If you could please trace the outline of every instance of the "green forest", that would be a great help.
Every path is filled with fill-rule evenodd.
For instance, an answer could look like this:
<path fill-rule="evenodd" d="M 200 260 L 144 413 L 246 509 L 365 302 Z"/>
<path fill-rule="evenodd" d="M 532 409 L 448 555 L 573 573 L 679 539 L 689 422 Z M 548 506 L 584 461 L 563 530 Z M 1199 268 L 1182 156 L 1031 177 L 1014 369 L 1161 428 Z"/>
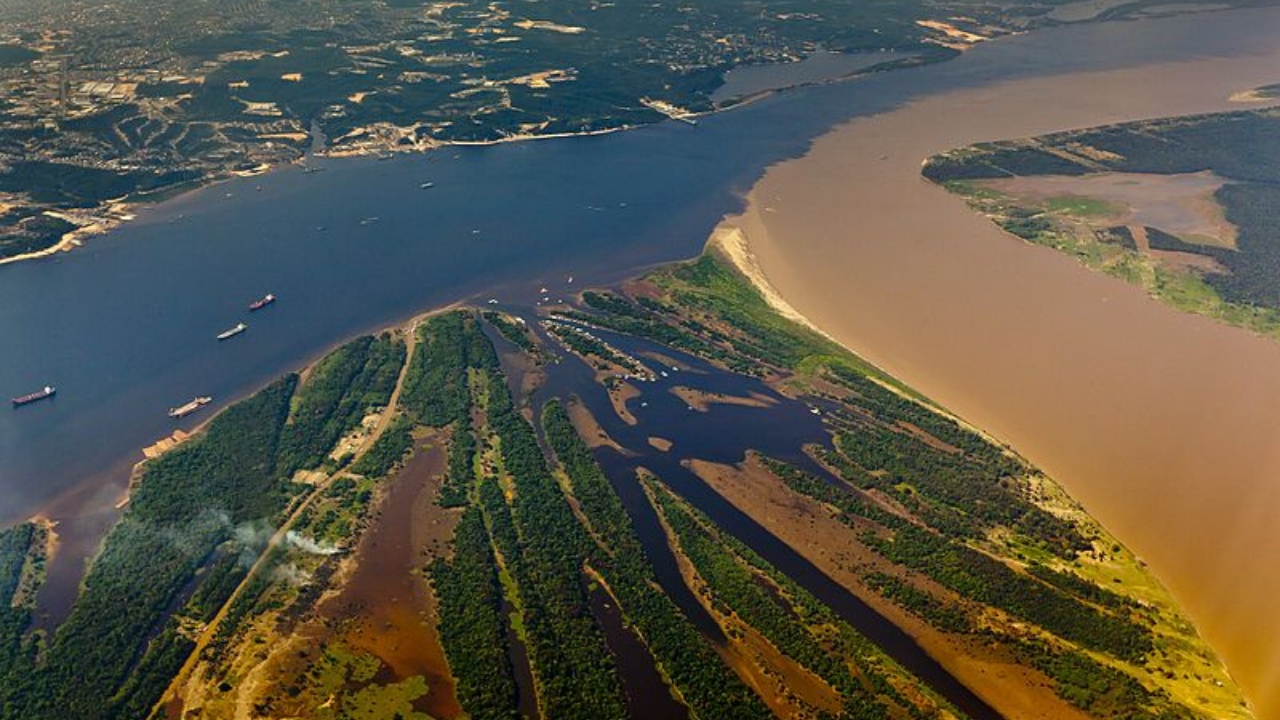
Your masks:
<path fill-rule="evenodd" d="M 197 436 L 143 466 L 127 506 L 91 564 L 70 615 L 49 630 L 33 630 L 49 530 L 38 524 L 17 525 L 0 535 L 0 642 L 0 718 L 160 718 L 155 705 L 194 658 L 208 664 L 215 693 L 235 690 L 233 668 L 269 616 L 285 638 L 311 616 L 325 590 L 341 587 L 343 559 L 381 515 L 385 494 L 425 445 L 439 452 L 434 511 L 457 520 L 445 550 L 433 549 L 422 573 L 440 610 L 435 627 L 459 703 L 468 717 L 515 719 L 529 706 L 553 718 L 635 718 L 612 633 L 628 633 L 671 697 L 698 718 L 770 718 L 777 701 L 729 650 L 744 628 L 814 678 L 839 705 L 817 716 L 868 719 L 930 718 L 950 706 L 792 576 L 788 567 L 767 561 L 678 487 L 644 472 L 606 473 L 605 449 L 589 447 L 581 429 L 582 396 L 616 386 L 590 366 L 608 352 L 626 369 L 648 361 L 629 344 L 705 362 L 680 381 L 768 383 L 783 404 L 823 403 L 822 440 L 804 448 L 812 467 L 748 452 L 794 501 L 816 502 L 877 560 L 856 568 L 856 593 L 880 599 L 930 627 L 1041 674 L 1059 698 L 1101 718 L 1202 718 L 1152 682 L 1145 668 L 1191 637 L 1173 634 L 1162 610 L 1137 601 L 1121 585 L 1102 586 L 1087 570 L 1103 539 L 1098 528 L 1050 511 L 1029 483 L 1036 469 L 828 341 L 775 315 L 733 268 L 714 254 L 654 271 L 638 282 L 644 294 L 589 290 L 567 316 L 616 340 L 570 331 L 550 336 L 500 314 L 463 310 L 433 314 L 403 330 L 358 338 L 221 412 Z M 328 671 L 265 694 L 254 710 L 265 718 L 316 688 L 335 688 L 331 707 L 346 717 L 361 707 L 408 708 L 424 693 L 421 679 L 393 683 L 380 673 L 381 661 L 337 643 L 315 648 Z M 687 563 L 701 585 L 686 587 L 722 626 L 714 633 L 673 598 L 652 552 L 656 541 Z M 550 396 L 539 383 L 580 367 L 568 395 Z M 535 381 L 513 388 L 501 356 L 520 360 Z M 623 626 L 607 626 L 593 610 L 593 596 L 617 607 Z M 299 536 L 318 549 L 302 568 L 287 542 Z M 637 512 L 666 531 L 641 538 Z M 640 458 L 656 450 L 644 444 L 617 450 Z"/>

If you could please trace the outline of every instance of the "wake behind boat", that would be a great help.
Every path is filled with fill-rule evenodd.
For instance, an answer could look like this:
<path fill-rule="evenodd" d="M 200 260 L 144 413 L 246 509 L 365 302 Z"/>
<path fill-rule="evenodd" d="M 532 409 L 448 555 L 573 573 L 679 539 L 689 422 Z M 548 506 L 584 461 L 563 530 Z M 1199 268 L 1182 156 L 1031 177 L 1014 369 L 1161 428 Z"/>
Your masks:
<path fill-rule="evenodd" d="M 272 303 L 276 300 L 276 295 L 269 293 L 262 298 L 252 303 L 248 306 L 249 311 L 256 311 L 261 309 Z"/>
<path fill-rule="evenodd" d="M 226 340 L 239 334 L 245 331 L 248 327 L 246 323 L 241 322 L 235 326 L 221 333 L 216 336 L 218 341 Z"/>
<path fill-rule="evenodd" d="M 195 412 L 205 405 L 211 402 L 212 398 L 208 396 L 200 396 L 193 398 L 190 402 L 178 407 L 169 409 L 168 416 L 175 419 L 182 418 Z"/>
<path fill-rule="evenodd" d="M 56 394 L 56 389 L 52 386 L 46 386 L 38 391 L 21 396 L 12 398 L 12 404 L 17 407 L 37 402 L 51 397 Z"/>

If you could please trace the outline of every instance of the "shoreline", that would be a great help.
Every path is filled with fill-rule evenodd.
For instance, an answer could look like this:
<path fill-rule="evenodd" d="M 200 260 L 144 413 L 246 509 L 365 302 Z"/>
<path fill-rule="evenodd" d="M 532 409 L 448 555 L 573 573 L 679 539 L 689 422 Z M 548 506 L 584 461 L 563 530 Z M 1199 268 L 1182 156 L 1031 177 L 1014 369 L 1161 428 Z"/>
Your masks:
<path fill-rule="evenodd" d="M 1120 310 L 1135 306 L 1142 317 L 1174 312 L 1110 278 L 1087 278 L 1075 259 L 1013 239 L 919 175 L 919 162 L 935 153 L 970 144 L 1139 119 L 1241 109 L 1237 86 L 1258 87 L 1280 75 L 1280 53 L 1241 55 L 1008 82 L 928 96 L 877 117 L 854 119 L 815 141 L 807 155 L 772 166 L 748 194 L 746 210 L 721 224 L 747 228 L 747 276 L 841 345 L 979 427 L 1056 479 L 1100 522 L 1144 558 L 1225 662 L 1259 714 L 1280 707 L 1267 669 L 1280 660 L 1280 642 L 1265 659 L 1247 628 L 1268 625 L 1269 583 L 1256 580 L 1243 621 L 1233 619 L 1241 575 L 1218 570 L 1215 584 L 1194 568 L 1245 543 L 1226 523 L 1245 507 L 1217 498 L 1213 506 L 1239 508 L 1218 521 L 1206 520 L 1199 492 L 1182 488 L 1176 501 L 1142 502 L 1168 482 L 1194 484 L 1233 471 L 1206 461 L 1177 475 L 1158 431 L 1138 450 L 1117 439 L 1151 424 L 1160 393 L 1187 391 L 1185 373 L 1167 372 L 1172 386 L 1129 391 L 1100 391 L 1096 355 L 1052 362 L 1042 355 L 1062 353 L 1061 340 Z M 1234 539 L 1211 553 L 1202 547 L 1194 562 L 1176 557 L 1185 543 L 1159 537 L 1162 527 L 1198 522 L 1201 532 Z M 1089 395 L 1129 409 L 1126 427 L 1100 422 Z M 1090 298 L 1049 297 L 1036 278 L 1051 275 L 1054 288 L 1083 286 Z M 1163 74 L 1190 73 L 1182 93 L 1153 92 Z M 1205 333 L 1194 321 L 1165 315 L 1161 324 L 1177 328 L 1174 336 Z M 1090 99 L 1069 112 L 1049 103 L 1075 93 Z M 1006 398 L 1014 392 L 1035 392 L 1050 409 Z M 1202 437 L 1185 438 L 1177 457 L 1205 444 Z M 1108 481 L 1118 474 L 1142 474 L 1124 488 Z M 1071 384 L 1082 363 L 1089 369 L 1089 385 Z M 1253 491 L 1267 493 L 1259 470 L 1249 474 Z M 1261 543 L 1266 558 L 1280 557 L 1275 540 Z M 1169 357 L 1167 351 L 1125 354 L 1129 359 Z M 1162 428 L 1191 410 L 1171 410 Z M 1159 476 L 1141 466 L 1145 462 L 1170 472 Z M 1022 347 L 1000 353 L 1014 335 Z M 940 120 L 966 116 L 955 128 Z M 1268 538 L 1255 528 L 1251 541 Z M 1011 286 L 994 293 L 988 285 Z M 1050 336 L 1029 341 L 1023 334 Z M 1214 459 L 1229 451 L 1213 448 Z M 1000 318 L 1015 315 L 1011 327 Z"/>
<path fill-rule="evenodd" d="M 354 334 L 341 341 L 335 342 L 332 347 L 320 352 L 314 357 L 306 362 L 304 366 L 309 366 L 313 364 L 317 358 L 322 357 L 333 349 L 340 346 L 352 338 L 364 333 L 364 331 Z M 433 310 L 426 311 L 426 314 L 430 314 L 436 312 L 440 312 L 446 310 L 450 307 L 456 306 L 460 303 L 456 303 L 441 307 L 437 307 Z M 515 142 L 519 140 L 507 139 L 501 139 L 503 140 L 489 141 L 475 144 L 496 144 L 508 142 Z M 201 423 L 197 430 L 201 429 L 217 414 L 213 412 L 205 422 Z M 802 318 L 807 318 L 801 311 L 792 306 L 792 311 Z M 409 314 L 409 317 L 416 317 L 423 316 L 423 313 L 419 312 L 414 312 Z M 785 296 L 780 292 L 778 292 L 778 297 L 785 300 Z M 900 373 L 895 372 L 891 373 L 896 377 L 902 377 Z M 386 323 L 379 323 L 378 327 L 387 327 Z M 241 396 L 227 402 L 229 403 L 242 398 L 244 395 Z M 187 191 L 189 193 L 191 190 L 200 189 L 208 186 L 202 186 L 199 188 L 193 188 Z M 548 139 L 546 138 L 536 136 L 530 139 Z M 744 238 L 743 242 L 749 243 L 751 238 Z M 877 367 L 884 368 L 885 364 L 877 364 Z M 762 269 L 761 276 L 767 278 Z M 852 347 L 845 343 L 840 343 L 846 347 Z M 609 131 L 607 132 L 616 132 L 617 128 Z M 644 269 L 637 269 L 637 272 L 641 272 Z M 253 391 L 246 391 L 247 395 Z M 773 92 L 784 92 L 782 91 L 770 91 Z M 393 327 L 396 323 L 391 323 Z M 604 133 L 595 133 L 599 135 Z M 230 178 L 222 178 L 226 180 Z M 470 299 L 474 301 L 474 297 Z M 886 374 L 890 373 L 886 370 Z"/>
<path fill-rule="evenodd" d="M 119 512 L 127 507 L 134 482 L 141 478 L 146 465 L 182 445 L 199 439 L 210 423 L 229 407 L 256 394 L 280 378 L 272 378 L 261 385 L 250 388 L 231 398 L 189 430 L 176 429 L 142 448 L 137 448 L 121 461 L 128 466 L 128 477 L 110 503 L 110 507 Z M 413 313 L 406 317 L 379 324 L 325 347 L 301 363 L 292 371 L 303 377 L 319 362 L 344 345 L 362 336 L 400 331 L 411 332 L 423 321 L 433 316 L 473 305 L 465 299 Z M 60 506 L 86 491 L 85 482 L 79 482 L 39 507 L 27 517 L 17 519 L 14 523 L 33 522 L 41 519 L 63 523 L 67 518 L 55 518 L 52 514 L 67 515 L 71 513 L 105 511 L 109 509 L 106 504 L 96 506 L 92 503 L 77 503 L 59 510 Z M 89 481 L 102 479 L 100 475 L 96 475 Z M 136 455 L 142 458 L 131 461 Z"/>
<path fill-rule="evenodd" d="M 950 56 L 932 56 L 917 48 L 915 54 L 823 80 L 799 82 L 726 99 L 703 111 L 687 111 L 677 116 L 659 112 L 665 117 L 650 123 L 621 125 L 584 131 L 542 134 L 516 133 L 488 140 L 427 140 L 409 147 L 396 146 L 344 149 L 328 148 L 316 153 L 309 151 L 290 162 L 275 165 L 263 163 L 248 171 L 224 170 L 218 174 L 157 191 L 165 196 L 158 200 L 117 198 L 86 209 L 98 220 L 65 233 L 56 244 L 36 251 L 0 258 L 0 267 L 69 253 L 83 246 L 91 238 L 104 236 L 137 219 L 138 212 L 212 188 L 230 181 L 267 175 L 291 168 L 305 168 L 310 159 L 340 160 L 379 159 L 425 155 L 455 147 L 489 147 L 518 143 L 602 136 L 637 130 L 667 122 L 675 122 L 695 126 L 700 119 L 737 110 L 782 93 L 810 87 L 855 81 L 878 74 L 946 62 L 960 56 L 961 50 Z M 782 67 L 792 63 L 773 63 Z"/>
<path fill-rule="evenodd" d="M 961 650 L 962 644 L 898 608 L 884 598 L 871 593 L 867 597 L 859 596 L 863 601 L 872 603 L 887 617 L 898 618 L 893 622 L 911 633 L 927 652 L 957 677 L 965 677 L 964 685 L 995 707 L 1002 705 L 1000 693 L 1010 689 L 987 677 L 991 670 L 980 657 L 968 655 L 974 650 Z M 858 350 L 833 338 L 806 317 L 800 314 L 780 295 L 759 266 L 748 246 L 728 253 L 722 249 L 722 227 L 717 228 L 707 246 L 707 251 L 718 251 L 761 294 L 775 311 L 782 315 L 784 307 L 789 314 L 783 317 L 815 331 L 894 380 L 901 379 L 879 365 L 863 357 Z M 1051 474 L 1042 475 L 1042 481 L 1063 494 L 1069 506 L 1078 510 L 1087 524 L 1097 527 L 1107 541 L 1117 543 L 1132 560 L 1144 569 L 1156 584 L 1157 591 L 1171 600 L 1175 611 L 1190 617 L 1190 610 L 1158 571 L 1151 567 L 1121 538 L 1115 535 Z M 699 476 L 727 500 L 737 490 L 736 482 L 712 481 L 722 470 L 750 477 L 752 461 L 749 457 L 744 463 L 724 465 L 700 461 L 710 474 Z M 1023 457 L 1018 449 L 994 436 L 926 396 L 918 400 L 1015 456 Z M 1245 687 L 1225 663 L 1217 646 L 1206 639 L 1199 623 L 1192 620 L 1192 632 L 1215 653 L 1208 661 L 1244 692 Z M 827 557 L 819 545 L 809 560 L 816 564 L 833 563 L 826 571 L 841 584 L 858 582 L 848 580 L 848 569 L 831 557 Z M 754 513 L 745 509 L 753 503 L 763 503 L 763 497 L 749 494 L 729 501 L 765 525 L 772 515 L 756 506 Z M 1084 717 L 1076 707 L 1063 703 L 1054 712 L 1066 713 L 1065 717 Z M 1246 712 L 1254 713 L 1256 700 L 1246 694 L 1250 704 Z M 784 541 L 802 553 L 803 542 Z M 807 526 L 796 538 L 805 538 L 814 530 Z M 742 238 L 741 228 L 729 227 L 729 232 Z M 889 385 L 880 383 L 888 390 L 901 392 Z M 790 506 L 780 503 L 773 510 Z M 1028 702 L 1029 697 L 1020 697 L 1019 701 Z M 1031 698 L 1036 703 L 1044 700 Z M 816 516 L 827 519 L 823 513 Z M 1053 702 L 1062 700 L 1054 696 Z"/>
<path fill-rule="evenodd" d="M 15 518 L 11 524 L 26 522 L 46 522 L 62 529 L 69 551 L 50 558 L 48 569 L 51 576 L 57 569 L 63 582 L 53 592 L 69 592 L 72 587 L 77 588 L 88 565 L 101 549 L 101 545 L 128 507 L 133 489 L 143 478 L 147 464 L 188 443 L 198 441 L 211 422 L 232 405 L 252 396 L 280 378 L 276 377 L 228 399 L 190 430 L 176 429 L 146 446 L 130 450 L 109 468 L 79 480 L 25 517 Z M 471 305 L 465 299 L 430 308 L 362 331 L 323 348 L 291 370 L 303 377 L 320 361 L 344 345 L 361 336 L 400 331 L 406 333 L 415 332 L 420 323 L 433 316 Z M 51 608 L 54 614 L 68 611 L 74 598 L 57 597 Z M 68 562 L 75 562 L 74 567 L 61 567 Z M 75 582 L 68 581 L 73 574 Z"/>

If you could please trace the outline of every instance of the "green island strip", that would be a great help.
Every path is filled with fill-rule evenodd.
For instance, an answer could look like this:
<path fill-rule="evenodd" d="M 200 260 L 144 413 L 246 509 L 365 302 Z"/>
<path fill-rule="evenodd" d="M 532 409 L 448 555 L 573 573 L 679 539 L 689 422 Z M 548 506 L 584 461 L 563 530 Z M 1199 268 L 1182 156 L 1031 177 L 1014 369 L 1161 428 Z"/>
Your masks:
<path fill-rule="evenodd" d="M 709 586 L 713 601 L 724 614 L 732 613 L 761 633 L 786 656 L 799 662 L 838 691 L 843 703 L 841 718 L 886 718 L 906 716 L 914 718 L 936 717 L 941 707 L 955 717 L 965 717 L 939 697 L 929 695 L 924 702 L 910 702 L 888 677 L 893 676 L 899 685 L 913 681 L 874 645 L 793 581 L 732 536 L 717 530 L 711 520 L 650 480 L 650 489 L 679 546 Z"/>
<path fill-rule="evenodd" d="M 542 421 L 547 440 L 568 477 L 571 491 L 589 522 L 593 536 L 599 540 L 602 552 L 592 552 L 592 566 L 607 579 L 610 591 L 659 664 L 664 675 L 678 690 L 681 698 L 699 718 L 740 718 L 769 717 L 768 711 L 760 701 L 719 659 L 714 651 L 667 595 L 659 591 L 654 571 L 647 560 L 631 520 L 617 494 L 570 421 L 561 403 L 551 400 L 543 409 Z"/>
<path fill-rule="evenodd" d="M 513 720 L 519 717 L 516 705 L 517 691 L 506 649 L 507 643 L 505 624 L 501 612 L 501 590 L 498 583 L 490 538 L 481 509 L 473 506 L 464 511 L 454 538 L 454 556 L 449 562 L 439 558 L 429 570 L 434 586 L 440 598 L 443 616 L 449 619 L 441 624 L 442 641 L 450 660 L 450 666 L 458 681 L 459 700 L 475 720 Z"/>
<path fill-rule="evenodd" d="M 14 672 L 22 670 L 34 659 L 30 655 L 36 648 L 24 636 L 31 623 L 35 600 L 35 591 L 43 581 L 49 531 L 48 527 L 32 522 L 23 522 L 0 532 L 0 679 L 11 677 Z M 0 690 L 0 700 L 5 696 Z"/>
<path fill-rule="evenodd" d="M 1017 237 L 1070 254 L 1086 266 L 1143 287 L 1148 294 L 1180 310 L 1202 315 L 1280 339 L 1280 296 L 1274 290 L 1280 278 L 1280 142 L 1280 111 L 1267 109 L 1135 122 L 962 148 L 928 159 L 923 175 L 965 198 L 971 206 Z M 1206 188 L 1199 196 L 1179 194 L 1178 211 L 1198 216 L 1198 222 L 1176 221 L 1167 210 L 1148 210 L 1173 192 L 1155 184 L 1161 177 L 1197 181 Z M 1145 196 L 1090 182 L 1108 176 L 1128 179 L 1128 185 L 1151 184 L 1153 189 Z M 1036 182 L 1055 177 L 1055 191 L 1037 190 Z M 1062 184 L 1063 178 L 1076 178 L 1076 183 Z"/>
<path fill-rule="evenodd" d="M 486 311 L 481 314 L 485 321 L 495 328 L 504 339 L 518 347 L 523 352 L 532 354 L 537 352 L 538 344 L 522 320 L 499 312 L 491 311 Z"/>
<path fill-rule="evenodd" d="M 510 529 L 493 535 L 519 544 L 501 548 L 521 592 L 523 616 L 531 659 L 538 682 L 540 708 L 548 717 L 585 718 L 626 717 L 621 688 L 602 633 L 591 614 L 582 564 L 590 549 L 591 540 L 574 515 L 547 467 L 532 427 L 520 416 L 502 377 L 492 370 L 488 375 L 486 418 L 499 444 L 501 473 L 511 479 Z M 494 524 L 506 515 L 494 512 Z"/>

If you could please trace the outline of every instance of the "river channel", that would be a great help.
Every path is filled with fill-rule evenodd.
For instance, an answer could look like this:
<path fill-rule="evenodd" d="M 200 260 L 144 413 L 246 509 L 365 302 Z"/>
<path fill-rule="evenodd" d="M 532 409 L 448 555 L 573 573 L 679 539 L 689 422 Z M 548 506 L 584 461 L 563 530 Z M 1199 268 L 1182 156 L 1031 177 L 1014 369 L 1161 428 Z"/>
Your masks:
<path fill-rule="evenodd" d="M 1142 558 L 1178 598 L 1255 705 L 1259 717 L 1280 717 L 1280 573 L 1280 536 L 1275 521 L 1280 502 L 1280 344 L 1201 318 L 1177 313 L 1129 285 L 1086 270 L 1070 257 L 1019 241 L 968 209 L 963 201 L 920 178 L 920 163 L 932 154 L 981 142 L 1130 120 L 1251 107 L 1229 99 L 1236 92 L 1280 81 L 1280 13 L 1273 10 L 1200 16 L 1191 24 L 1170 23 L 1165 42 L 1187 49 L 1184 60 L 994 83 L 913 101 L 888 113 L 856 119 L 817 142 L 807 158 L 774 166 L 751 192 L 751 209 L 730 222 L 742 228 L 768 280 L 796 309 L 834 338 L 1010 445 L 1057 480 Z M 1098 26 L 1090 36 L 1130 49 L 1151 41 L 1140 23 Z"/>
<path fill-rule="evenodd" d="M 211 413 L 352 336 L 462 298 L 532 304 L 544 285 L 552 295 L 629 276 L 646 266 L 694 255 L 723 216 L 744 210 L 744 196 L 771 165 L 806 154 L 814 140 L 857 117 L 869 125 L 841 132 L 877 148 L 871 161 L 813 167 L 804 190 L 825 203 L 831 189 L 856 177 L 902 190 L 916 145 L 895 145 L 896 113 L 970 89 L 979 98 L 1014 81 L 1037 79 L 1042 90 L 1023 101 L 1046 104 L 1028 127 L 1011 120 L 989 126 L 990 138 L 1211 107 L 1236 88 L 1280 80 L 1280 63 L 1258 67 L 1280 33 L 1280 9 L 1063 28 L 989 42 L 943 64 L 783 92 L 691 125 L 675 122 L 604 136 L 440 150 L 410 158 L 316 161 L 317 173 L 293 168 L 217 185 L 140 212 L 138 220 L 68 255 L 0 269 L 0 391 L 15 396 L 53 383 L 57 399 L 0 413 L 0 522 L 13 522 L 40 510 L 67 521 L 117 496 L 141 448 L 179 428 L 191 429 Z M 934 217 L 911 206 L 849 202 L 838 226 L 818 227 L 825 238 L 862 225 L 889 252 L 859 273 L 857 257 L 818 243 L 798 251 L 810 259 L 835 258 L 826 268 L 781 264 L 783 243 L 759 250 L 781 290 L 837 337 L 1002 437 L 1052 472 L 1151 560 L 1235 662 L 1242 631 L 1279 618 L 1269 606 L 1280 537 L 1263 535 L 1274 500 L 1280 447 L 1274 442 L 1280 405 L 1280 350 L 1209 323 L 1182 318 L 1044 252 L 969 247 L 982 222 L 953 207 L 930 232 L 949 254 L 928 253 L 917 235 L 895 236 L 877 218 L 901 214 Z M 990 303 L 954 302 L 974 285 L 948 286 L 946 278 L 976 267 L 1005 294 L 974 293 Z M 1061 402 L 1026 412 L 1032 401 L 1003 402 L 1028 387 L 1056 386 L 1047 397 L 1077 397 L 1073 414 Z M 1074 79 L 1110 69 L 1140 80 L 1122 94 Z M 941 125 L 970 128 L 971 103 L 934 108 Z M 165 411 L 200 394 L 215 398 L 201 413 L 175 423 Z M 1244 619 L 1228 628 L 1210 609 L 1239 593 Z M 1178 532 L 1210 538 L 1191 559 L 1176 556 L 1191 543 L 1160 544 Z M 1194 510 L 1209 495 L 1231 498 L 1235 516 Z M 975 139 L 960 132 L 929 137 L 936 150 Z M 927 199 L 929 209 L 952 201 L 928 187 L 902 196 Z M 1107 498 L 1109 493 L 1154 518 L 1148 527 Z M 246 305 L 269 291 L 280 299 L 250 316 Z M 243 320 L 249 330 L 223 343 L 214 336 Z M 1187 571 L 1194 566 L 1212 592 L 1196 594 Z M 1263 677 L 1232 665 L 1256 692 Z M 1254 564 L 1216 560 L 1255 551 Z M 766 190 L 756 191 L 757 216 L 767 213 Z M 1152 481 L 1162 477 L 1173 489 L 1152 496 Z M 1005 322 L 1011 305 L 1030 327 Z M 852 319 L 887 331 L 847 330 Z M 1045 355 L 1061 355 L 1059 365 L 1037 365 Z M 1061 283 L 1036 283 L 1041 268 Z M 821 141 L 812 157 L 823 157 L 832 141 Z M 1127 447 L 1120 455 L 1088 449 Z M 85 522 L 109 523 L 109 511 Z M 1195 95 L 1217 83 L 1218 95 Z M 1180 492 L 1193 484 L 1214 492 Z"/>

